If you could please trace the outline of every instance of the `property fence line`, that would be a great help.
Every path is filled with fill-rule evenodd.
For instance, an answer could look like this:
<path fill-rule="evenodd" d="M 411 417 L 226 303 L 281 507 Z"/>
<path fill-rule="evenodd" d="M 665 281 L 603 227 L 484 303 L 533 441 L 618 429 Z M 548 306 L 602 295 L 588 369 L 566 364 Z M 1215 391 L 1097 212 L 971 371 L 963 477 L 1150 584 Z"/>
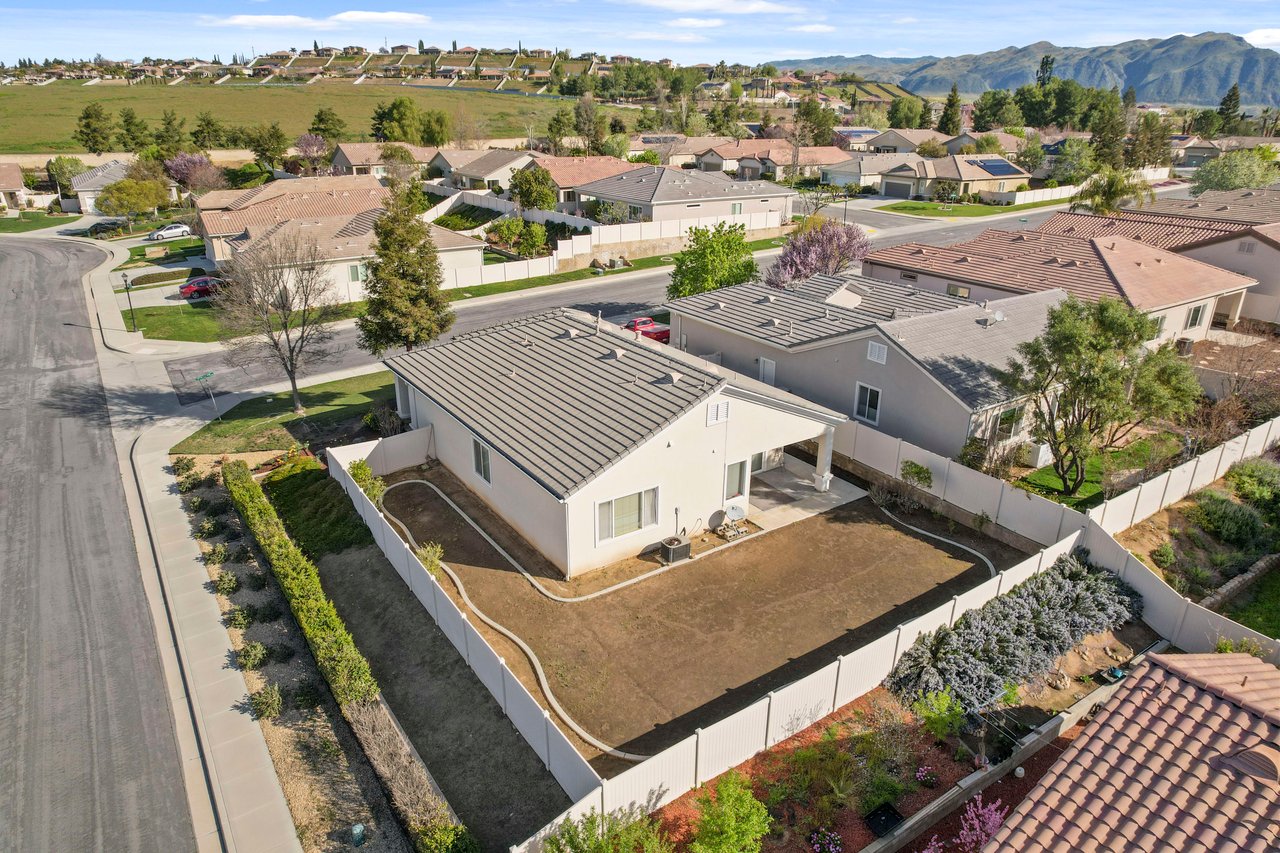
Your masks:
<path fill-rule="evenodd" d="M 483 684 L 518 731 L 572 800 L 580 799 L 601 786 L 600 777 L 521 682 L 433 576 L 354 481 L 348 471 L 351 463 L 365 458 L 378 475 L 425 462 L 427 455 L 425 431 L 415 431 L 391 437 L 327 450 L 330 474 L 343 487 L 393 568 Z"/>

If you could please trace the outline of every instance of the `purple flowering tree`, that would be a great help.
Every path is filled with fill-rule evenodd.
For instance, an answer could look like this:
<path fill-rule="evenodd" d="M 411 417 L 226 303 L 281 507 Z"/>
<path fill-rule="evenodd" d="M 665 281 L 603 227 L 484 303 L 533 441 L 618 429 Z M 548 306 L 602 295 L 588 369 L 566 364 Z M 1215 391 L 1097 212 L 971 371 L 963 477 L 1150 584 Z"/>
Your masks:
<path fill-rule="evenodd" d="M 295 141 L 294 146 L 299 160 L 303 163 L 306 174 L 316 174 L 321 171 L 323 162 L 329 157 L 329 146 L 324 137 L 313 133 L 301 134 Z"/>
<path fill-rule="evenodd" d="M 1002 825 L 1009 812 L 1009 807 L 1003 807 L 1000 798 L 985 806 L 980 793 L 968 803 L 961 820 L 961 829 L 955 840 L 956 848 L 965 853 L 979 853 L 986 844 L 991 840 Z"/>
<path fill-rule="evenodd" d="M 765 280 L 770 286 L 781 287 L 817 274 L 838 275 L 854 263 L 863 260 L 871 251 L 871 241 L 859 226 L 826 219 L 815 226 L 796 233 L 788 241 L 782 253 L 766 275 Z"/>
<path fill-rule="evenodd" d="M 181 185 L 189 187 L 192 176 L 211 165 L 209 159 L 202 154 L 187 153 L 182 152 L 164 161 L 164 166 L 169 175 Z"/>
<path fill-rule="evenodd" d="M 945 845 L 943 841 L 935 834 L 924 847 L 917 851 L 917 853 L 944 853 Z"/>

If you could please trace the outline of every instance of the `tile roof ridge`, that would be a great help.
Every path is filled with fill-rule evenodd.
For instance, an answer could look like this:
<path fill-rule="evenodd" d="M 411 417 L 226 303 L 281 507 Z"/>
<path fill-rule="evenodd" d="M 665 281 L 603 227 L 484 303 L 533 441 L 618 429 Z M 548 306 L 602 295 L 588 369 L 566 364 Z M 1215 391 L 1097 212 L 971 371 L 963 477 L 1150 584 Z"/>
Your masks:
<path fill-rule="evenodd" d="M 1216 663 L 1221 663 L 1223 669 L 1240 664 L 1247 664 L 1253 672 L 1243 672 L 1244 681 L 1257 672 L 1269 673 L 1260 667 L 1268 667 L 1272 670 L 1277 669 L 1272 665 L 1245 653 L 1213 654 L 1185 654 L 1151 653 L 1146 659 L 1153 665 L 1159 666 L 1180 679 L 1187 682 L 1275 725 L 1280 727 L 1280 707 L 1266 707 L 1250 700 L 1231 685 L 1213 681 L 1197 671 L 1181 665 L 1177 659 L 1212 660 Z"/>

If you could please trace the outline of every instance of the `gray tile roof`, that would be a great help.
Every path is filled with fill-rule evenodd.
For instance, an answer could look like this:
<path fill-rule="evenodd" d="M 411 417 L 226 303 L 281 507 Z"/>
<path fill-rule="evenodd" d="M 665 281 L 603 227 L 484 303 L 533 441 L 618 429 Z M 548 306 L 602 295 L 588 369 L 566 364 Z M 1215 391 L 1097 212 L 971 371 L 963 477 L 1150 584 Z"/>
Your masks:
<path fill-rule="evenodd" d="M 721 389 L 729 386 L 754 398 L 765 398 L 781 408 L 804 412 L 827 424 L 847 420 L 843 415 L 644 338 L 638 338 L 604 322 L 598 331 L 596 318 L 572 309 L 556 309 L 504 322 L 386 360 L 387 366 L 559 499 L 568 497 L 648 439 Z"/>
<path fill-rule="evenodd" d="M 103 189 L 108 185 L 124 179 L 127 175 L 129 165 L 119 160 L 111 160 L 72 178 L 72 189 L 76 191 L 95 190 Z"/>
<path fill-rule="evenodd" d="M 971 304 L 965 308 L 878 324 L 879 330 L 971 409 L 980 410 L 1009 400 L 1012 396 L 992 371 L 1006 369 L 1019 344 L 1034 339 L 1045 329 L 1048 309 L 1066 298 L 1066 292 L 1059 288 L 989 302 L 985 308 L 980 304 Z M 996 320 L 997 312 L 1001 312 L 1003 320 Z"/>
<path fill-rule="evenodd" d="M 848 336 L 864 331 L 877 323 L 903 317 L 952 309 L 970 304 L 965 300 L 907 285 L 851 275 L 834 276 L 817 275 L 782 289 L 757 281 L 673 300 L 665 306 L 671 311 L 788 350 L 833 344 Z"/>
<path fill-rule="evenodd" d="M 530 152 L 500 149 L 485 152 L 480 156 L 460 166 L 454 166 L 454 173 L 464 176 L 483 179 L 504 168 L 519 164 L 531 158 Z"/>
<path fill-rule="evenodd" d="M 762 180 L 736 180 L 720 172 L 707 172 L 660 166 L 644 166 L 621 174 L 578 186 L 578 194 L 619 202 L 647 204 L 796 195 L 795 190 Z"/>

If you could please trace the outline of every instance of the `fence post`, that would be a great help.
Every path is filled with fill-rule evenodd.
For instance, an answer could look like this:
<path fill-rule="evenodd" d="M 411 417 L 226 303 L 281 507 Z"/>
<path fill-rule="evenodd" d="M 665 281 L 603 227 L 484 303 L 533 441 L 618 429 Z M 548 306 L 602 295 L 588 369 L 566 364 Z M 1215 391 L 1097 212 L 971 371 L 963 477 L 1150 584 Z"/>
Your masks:
<path fill-rule="evenodd" d="M 1007 572 L 1003 570 L 998 573 L 997 578 L 998 580 L 996 594 L 997 597 L 1003 593 L 1003 586 L 1004 578 Z"/>
<path fill-rule="evenodd" d="M 1184 607 L 1177 626 L 1170 639 L 1173 644 L 1189 652 L 1195 651 L 1187 649 L 1180 641 L 1180 634 L 1184 624 L 1186 616 L 1191 606 L 1191 601 L 1187 598 L 1183 597 Z"/>
<path fill-rule="evenodd" d="M 544 708 L 542 712 L 544 719 L 545 751 L 546 757 L 545 765 L 549 771 L 551 768 L 551 731 L 552 723 L 550 719 L 550 713 Z"/>
<path fill-rule="evenodd" d="M 956 618 L 956 609 L 958 601 L 958 596 L 953 595 L 951 601 L 952 606 L 950 616 L 948 622 L 948 626 L 953 626 Z"/>
<path fill-rule="evenodd" d="M 504 657 L 499 657 L 500 669 L 500 673 L 502 685 L 501 705 L 505 715 L 507 712 L 508 705 L 507 692 L 507 677 L 508 669 Z"/>
<path fill-rule="evenodd" d="M 431 594 L 433 609 L 432 615 L 438 627 L 440 623 L 439 617 L 440 605 L 438 598 L 440 591 L 440 585 L 428 571 L 423 570 L 431 590 Z"/>
<path fill-rule="evenodd" d="M 464 659 L 470 667 L 470 647 L 469 639 L 470 627 L 466 612 L 460 610 L 463 627 L 462 631 L 464 642 Z"/>
<path fill-rule="evenodd" d="M 901 461 L 903 440 L 899 437 L 897 440 L 895 461 L 893 469 L 890 473 L 890 476 L 895 479 L 899 479 L 901 468 Z"/>
<path fill-rule="evenodd" d="M 844 654 L 837 657 L 837 668 L 835 682 L 833 690 L 833 697 L 832 706 L 833 712 L 839 707 L 838 702 L 839 689 L 841 678 L 841 674 L 843 667 L 845 658 Z"/>
<path fill-rule="evenodd" d="M 768 701 L 766 716 L 764 735 L 764 748 L 767 749 L 770 745 L 769 741 L 772 717 L 772 705 L 774 697 L 774 692 L 770 691 L 767 695 Z"/>
<path fill-rule="evenodd" d="M 1003 500 L 1006 490 L 1010 488 L 1003 481 L 999 481 L 1001 487 L 998 498 L 995 516 L 992 518 L 992 522 L 998 524 L 1003 504 Z"/>
<path fill-rule="evenodd" d="M 944 470 L 944 478 L 940 500 L 945 503 L 946 499 L 947 490 L 949 483 L 952 461 L 948 457 Z"/>
<path fill-rule="evenodd" d="M 700 774 L 700 745 L 702 730 L 699 726 L 695 731 L 694 779 L 694 788 L 698 787 L 701 783 Z"/>
<path fill-rule="evenodd" d="M 896 628 L 895 639 L 895 644 L 893 658 L 894 665 L 896 665 L 898 659 L 903 626 L 901 624 Z"/>

